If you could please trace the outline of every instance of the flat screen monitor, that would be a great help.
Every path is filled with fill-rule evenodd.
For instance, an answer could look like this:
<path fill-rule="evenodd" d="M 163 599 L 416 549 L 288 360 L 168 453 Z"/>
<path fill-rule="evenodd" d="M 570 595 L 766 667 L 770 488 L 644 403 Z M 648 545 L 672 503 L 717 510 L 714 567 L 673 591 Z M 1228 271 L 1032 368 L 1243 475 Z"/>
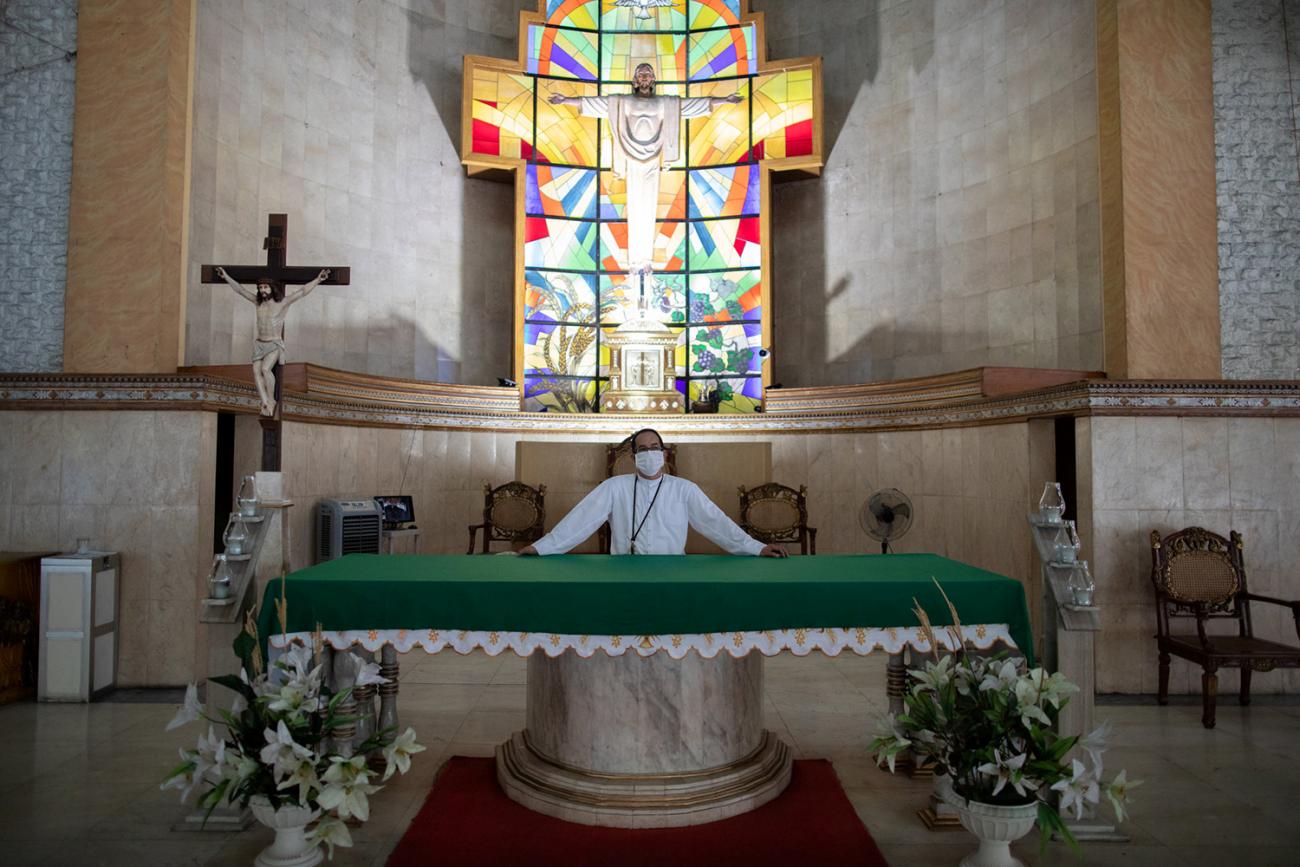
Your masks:
<path fill-rule="evenodd" d="M 414 522 L 413 498 L 409 495 L 390 495 L 388 496 L 375 496 L 374 500 L 378 503 L 383 513 L 383 520 L 386 525 L 394 525 Z"/>

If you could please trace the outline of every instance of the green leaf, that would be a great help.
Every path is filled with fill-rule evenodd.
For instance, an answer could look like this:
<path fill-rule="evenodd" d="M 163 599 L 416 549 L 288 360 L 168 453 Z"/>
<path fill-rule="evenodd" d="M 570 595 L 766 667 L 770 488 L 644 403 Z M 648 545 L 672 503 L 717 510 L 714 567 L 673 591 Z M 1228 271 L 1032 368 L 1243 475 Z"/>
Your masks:
<path fill-rule="evenodd" d="M 740 319 L 744 317 L 745 311 L 742 305 L 738 301 L 732 300 L 727 302 L 726 309 L 733 319 Z"/>
<path fill-rule="evenodd" d="M 702 338 L 702 342 L 715 349 L 721 349 L 723 344 L 723 336 L 721 330 L 717 329 L 711 329 L 706 332 L 704 337 Z"/>
<path fill-rule="evenodd" d="M 720 382 L 717 387 L 718 398 L 720 403 L 729 401 L 734 398 L 734 391 L 730 384 L 724 382 Z"/>
<path fill-rule="evenodd" d="M 675 322 L 685 322 L 685 315 L 683 311 L 679 309 L 676 309 L 671 312 L 670 321 Z"/>
<path fill-rule="evenodd" d="M 240 659 L 244 669 L 252 674 L 254 668 L 252 663 L 254 650 L 258 647 L 255 639 L 245 631 L 241 630 L 232 643 L 232 647 L 236 655 Z"/>
<path fill-rule="evenodd" d="M 250 685 L 237 675 L 222 675 L 208 678 L 210 682 L 224 686 L 241 695 L 251 703 L 256 700 L 256 694 Z"/>

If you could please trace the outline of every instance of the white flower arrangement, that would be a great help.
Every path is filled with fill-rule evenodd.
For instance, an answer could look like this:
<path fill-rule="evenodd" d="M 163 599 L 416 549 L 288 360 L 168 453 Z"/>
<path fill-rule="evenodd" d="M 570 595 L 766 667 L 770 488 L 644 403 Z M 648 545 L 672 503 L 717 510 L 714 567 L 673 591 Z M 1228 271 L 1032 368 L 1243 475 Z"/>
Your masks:
<path fill-rule="evenodd" d="M 209 679 L 236 692 L 236 702 L 216 720 L 205 713 L 195 684 L 188 685 L 183 705 L 166 730 L 200 719 L 210 723 L 194 749 L 180 749 L 180 762 L 161 785 L 161 789 L 180 789 L 182 802 L 188 802 L 199 787 L 208 787 L 197 802 L 210 813 L 223 801 L 245 807 L 254 796 L 266 797 L 273 809 L 291 805 L 322 813 L 308 837 L 309 844 L 325 844 L 332 860 L 334 847 L 353 844 L 345 820 L 367 821 L 370 797 L 383 787 L 371 782 L 376 773 L 367 766 L 366 755 L 380 749 L 387 765 L 381 780 L 409 771 L 412 755 L 424 751 L 411 727 L 396 737 L 392 729 L 376 733 L 355 747 L 355 755 L 345 756 L 330 750 L 334 730 L 357 720 L 337 712 L 351 690 L 329 691 L 317 650 L 297 644 L 264 671 L 252 617 L 234 647 L 245 664 L 238 677 L 230 675 Z M 355 666 L 357 686 L 388 682 L 379 675 L 379 666 L 348 653 Z"/>
<path fill-rule="evenodd" d="M 1073 845 L 1073 839 L 1059 813 L 1070 809 L 1080 819 L 1086 805 L 1097 805 L 1103 792 L 1123 822 L 1129 790 L 1139 785 L 1122 771 L 1109 783 L 1102 783 L 1103 757 L 1111 733 L 1107 723 L 1084 738 L 1057 734 L 1058 714 L 1078 688 L 1058 673 L 1048 674 L 1042 667 L 1026 668 L 1023 659 L 1009 659 L 1005 653 L 986 659 L 966 653 L 957 613 L 945 593 L 959 650 L 942 658 L 928 615 L 917 602 L 915 612 L 936 656 L 919 670 L 909 672 L 914 682 L 905 699 L 905 714 L 884 716 L 869 747 L 878 764 L 887 763 L 892 773 L 897 755 L 905 749 L 950 777 L 955 794 L 964 800 L 999 805 L 1038 805 L 1038 821 L 1045 842 L 1054 831 Z M 1088 760 L 1066 759 L 1077 746 Z"/>

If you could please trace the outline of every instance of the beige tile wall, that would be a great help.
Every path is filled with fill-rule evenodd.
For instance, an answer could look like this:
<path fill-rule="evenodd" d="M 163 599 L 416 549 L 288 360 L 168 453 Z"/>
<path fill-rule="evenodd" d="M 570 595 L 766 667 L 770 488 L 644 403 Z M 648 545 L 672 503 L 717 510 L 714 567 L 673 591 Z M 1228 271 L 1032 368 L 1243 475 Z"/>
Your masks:
<path fill-rule="evenodd" d="M 196 617 L 211 554 L 215 460 L 215 414 L 194 412 L 40 412 L 0 411 L 0 551 L 72 550 L 78 537 L 122 553 L 122 576 L 120 588 L 121 633 L 119 685 L 179 685 L 192 679 L 201 630 Z"/>
<path fill-rule="evenodd" d="M 1095 574 L 1104 627 L 1096 648 L 1098 692 L 1152 693 L 1156 691 L 1155 613 L 1150 578 L 1149 533 L 1156 529 L 1163 534 L 1195 524 L 1225 535 L 1232 529 L 1242 532 L 1249 585 L 1254 592 L 1293 598 L 1300 594 L 1300 419 L 1240 418 L 1081 418 L 1077 430 L 1081 533 Z M 1276 606 L 1255 605 L 1252 612 L 1257 634 L 1295 644 L 1297 635 L 1289 612 Z M 1252 686 L 1258 692 L 1300 691 L 1300 679 L 1293 671 L 1257 675 Z M 1174 659 L 1170 691 L 1199 693 L 1200 669 Z M 1220 695 L 1229 697 L 1238 685 L 1235 671 L 1220 677 Z"/>

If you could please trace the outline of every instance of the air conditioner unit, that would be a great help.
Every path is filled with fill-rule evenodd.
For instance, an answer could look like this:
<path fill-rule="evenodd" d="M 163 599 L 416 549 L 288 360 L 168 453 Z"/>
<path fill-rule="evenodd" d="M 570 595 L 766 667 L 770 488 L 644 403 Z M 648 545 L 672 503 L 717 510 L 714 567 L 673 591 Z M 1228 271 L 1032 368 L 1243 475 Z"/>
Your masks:
<path fill-rule="evenodd" d="M 347 498 L 324 498 L 316 505 L 316 563 L 333 560 L 352 553 L 367 553 L 378 554 L 380 550 L 383 514 L 381 506 L 372 498 L 358 496 Z"/>

